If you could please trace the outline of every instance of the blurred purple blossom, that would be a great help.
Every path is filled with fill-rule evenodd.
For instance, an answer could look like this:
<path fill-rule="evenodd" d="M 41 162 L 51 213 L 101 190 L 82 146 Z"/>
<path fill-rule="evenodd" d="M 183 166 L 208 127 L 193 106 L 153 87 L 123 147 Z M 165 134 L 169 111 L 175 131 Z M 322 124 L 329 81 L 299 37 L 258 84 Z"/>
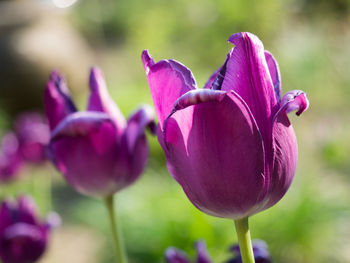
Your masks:
<path fill-rule="evenodd" d="M 55 70 L 51 75 L 45 93 L 45 107 L 51 130 L 51 138 L 48 150 L 51 159 L 70 184 L 80 193 L 95 196 L 106 197 L 132 184 L 141 174 L 146 165 L 149 151 L 145 133 L 147 127 L 154 132 L 155 127 L 153 119 L 153 109 L 147 105 L 142 106 L 138 109 L 126 120 L 109 94 L 103 74 L 98 68 L 92 68 L 90 75 L 90 97 L 88 103 L 87 110 L 78 112 L 71 99 L 64 80 Z"/>
<path fill-rule="evenodd" d="M 59 218 L 57 214 L 55 216 L 51 215 L 49 220 L 44 221 L 39 218 L 35 203 L 29 196 L 20 196 L 15 203 L 8 200 L 3 201 L 0 208 L 0 257 L 3 263 L 27 263 L 34 262 L 40 258 L 46 249 L 52 227 L 56 227 L 59 223 Z M 52 218 L 56 218 L 53 221 Z"/>

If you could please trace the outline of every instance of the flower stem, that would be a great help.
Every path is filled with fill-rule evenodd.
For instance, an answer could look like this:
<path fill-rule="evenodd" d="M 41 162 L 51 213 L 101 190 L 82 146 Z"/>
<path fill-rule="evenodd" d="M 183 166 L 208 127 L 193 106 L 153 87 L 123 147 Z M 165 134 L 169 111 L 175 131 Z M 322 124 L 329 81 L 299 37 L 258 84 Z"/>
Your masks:
<path fill-rule="evenodd" d="M 255 263 L 255 262 L 252 245 L 248 221 L 248 217 L 245 218 L 236 220 L 234 221 L 237 234 L 242 260 L 243 263 Z"/>
<path fill-rule="evenodd" d="M 105 202 L 109 216 L 112 233 L 113 237 L 116 255 L 117 261 L 117 263 L 128 263 L 124 247 L 122 240 L 120 229 L 118 226 L 116 218 L 116 214 L 113 195 L 111 195 L 104 198 Z"/>

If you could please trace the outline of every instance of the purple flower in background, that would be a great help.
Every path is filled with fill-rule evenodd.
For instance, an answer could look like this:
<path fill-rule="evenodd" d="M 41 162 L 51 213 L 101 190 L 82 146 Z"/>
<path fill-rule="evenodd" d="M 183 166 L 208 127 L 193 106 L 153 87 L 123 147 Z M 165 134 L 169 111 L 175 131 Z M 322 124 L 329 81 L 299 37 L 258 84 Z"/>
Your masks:
<path fill-rule="evenodd" d="M 23 161 L 22 155 L 20 154 L 20 150 L 18 138 L 14 132 L 8 132 L 1 138 L 0 149 L 0 182 L 2 183 L 12 181 L 19 176 L 19 171 L 22 167 Z"/>
<path fill-rule="evenodd" d="M 25 113 L 21 115 L 16 119 L 15 126 L 15 131 L 18 138 L 19 144 L 19 150 L 24 160 L 31 163 L 40 163 L 46 160 L 46 147 L 49 141 L 50 137 L 50 130 L 45 117 L 38 113 Z"/>
<path fill-rule="evenodd" d="M 266 242 L 262 240 L 254 240 L 253 243 L 253 249 L 255 261 L 255 263 L 271 263 L 271 261 Z M 230 250 L 236 255 L 225 263 L 242 263 L 241 255 L 239 246 L 238 244 L 233 246 L 232 246 Z"/>
<path fill-rule="evenodd" d="M 24 196 L 18 198 L 17 202 L 13 203 L 7 200 L 3 201 L 0 208 L 0 257 L 3 263 L 29 263 L 34 262 L 39 259 L 46 249 L 50 233 L 52 227 L 57 226 L 57 215 L 53 222 L 49 220 L 46 222 L 40 220 L 37 216 L 36 206 L 31 198 Z"/>
<path fill-rule="evenodd" d="M 158 138 L 166 156 L 169 171 L 181 186 L 192 203 L 200 210 L 210 215 L 235 219 L 241 219 L 268 208 L 278 202 L 288 190 L 295 173 L 298 152 L 295 134 L 286 113 L 296 109 L 298 116 L 307 109 L 309 104 L 306 93 L 299 91 L 291 91 L 281 98 L 281 84 L 279 68 L 273 56 L 265 50 L 261 41 L 254 34 L 242 32 L 232 35 L 228 41 L 236 46 L 230 50 L 224 63 L 209 79 L 202 90 L 198 88 L 191 71 L 176 60 L 163 60 L 155 63 L 147 51 L 143 51 L 142 58 L 160 127 Z"/>
<path fill-rule="evenodd" d="M 42 163 L 46 158 L 46 147 L 49 141 L 50 132 L 45 118 L 38 113 L 24 113 L 17 118 L 15 122 L 15 131 L 8 132 L 2 137 L 0 147 L 0 182 L 10 182 L 17 178 L 20 174 L 20 168 L 26 163 Z"/>
<path fill-rule="evenodd" d="M 165 254 L 165 258 L 167 262 L 168 263 L 189 263 L 191 262 L 188 258 L 187 254 L 184 252 L 174 247 L 170 247 L 166 250 Z M 197 263 L 210 263 L 213 261 L 211 261 L 207 251 L 205 243 L 202 241 L 200 241 L 195 244 L 197 253 L 196 262 Z"/>
<path fill-rule="evenodd" d="M 253 240 L 253 249 L 254 253 L 255 263 L 271 263 L 270 255 L 269 254 L 267 245 L 264 241 L 260 240 Z M 165 253 L 165 258 L 167 263 L 191 263 L 187 254 L 181 250 L 174 247 L 169 247 Z M 195 263 L 211 263 L 212 261 L 210 258 L 204 241 L 196 242 L 196 248 L 197 254 L 196 258 Z M 230 258 L 226 263 L 242 263 L 240 251 L 238 244 L 231 247 L 230 251 L 234 253 L 234 257 Z"/>
<path fill-rule="evenodd" d="M 70 184 L 78 191 L 84 194 L 102 197 L 109 196 L 134 182 L 141 174 L 146 164 L 148 157 L 148 146 L 145 134 L 145 128 L 149 126 L 154 132 L 153 110 L 147 105 L 141 107 L 129 117 L 126 121 L 117 106 L 109 95 L 102 72 L 96 68 L 92 68 L 90 76 L 90 96 L 87 111 L 77 112 L 68 92 L 66 85 L 62 77 L 56 72 L 52 73 L 45 92 L 45 106 L 47 115 L 52 132 L 49 147 L 49 156 Z"/>

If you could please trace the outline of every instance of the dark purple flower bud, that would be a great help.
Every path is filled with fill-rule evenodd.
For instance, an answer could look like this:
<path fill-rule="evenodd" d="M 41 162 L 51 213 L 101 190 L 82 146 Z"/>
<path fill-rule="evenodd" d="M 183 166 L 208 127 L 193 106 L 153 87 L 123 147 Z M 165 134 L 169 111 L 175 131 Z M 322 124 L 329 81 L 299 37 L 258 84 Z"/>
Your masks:
<path fill-rule="evenodd" d="M 50 157 L 60 171 L 74 188 L 81 193 L 101 197 L 106 197 L 124 188 L 134 182 L 141 174 L 146 164 L 148 157 L 148 146 L 144 130 L 148 127 L 154 130 L 153 112 L 149 105 L 141 107 L 126 122 L 120 111 L 108 93 L 102 73 L 98 68 L 92 68 L 90 76 L 90 83 L 91 93 L 88 105 L 88 111 L 71 113 L 62 120 L 52 132 L 50 143 L 48 148 Z"/>
<path fill-rule="evenodd" d="M 174 247 L 170 247 L 166 250 L 165 254 L 165 258 L 168 263 L 190 263 L 190 261 L 186 253 Z M 197 241 L 195 245 L 197 253 L 196 259 L 195 263 L 211 263 L 207 250 L 206 245 L 204 241 Z"/>
<path fill-rule="evenodd" d="M 165 254 L 165 258 L 167 263 L 190 263 L 189 259 L 188 261 L 188 256 L 182 251 L 178 249 L 173 247 L 169 247 L 166 251 Z"/>
<path fill-rule="evenodd" d="M 287 116 L 288 111 L 297 110 L 297 116 L 305 111 L 309 105 L 305 91 L 290 91 L 281 99 L 281 79 L 277 62 L 269 52 L 265 51 L 262 42 L 253 34 L 244 32 L 232 35 L 228 40 L 235 46 L 228 54 L 222 66 L 211 76 L 203 89 L 198 89 L 194 78 L 190 70 L 180 63 L 173 60 L 163 60 L 156 63 L 146 50 L 141 54 L 160 128 L 158 139 L 166 155 L 168 170 L 181 186 L 189 199 L 201 211 L 214 216 L 238 219 L 246 217 L 268 208 L 277 203 L 287 191 L 293 179 L 296 167 L 298 154 L 296 136 Z"/>
<path fill-rule="evenodd" d="M 37 216 L 36 206 L 31 198 L 24 196 L 18 198 L 17 203 L 12 203 L 6 200 L 2 202 L 0 210 L 0 257 L 3 263 L 28 263 L 37 261 L 42 255 L 46 249 L 50 233 L 50 227 L 47 222 L 41 221 Z"/>
<path fill-rule="evenodd" d="M 46 147 L 49 141 L 50 137 L 50 130 L 46 120 L 43 116 L 37 113 L 25 113 L 20 116 L 16 121 L 15 126 L 15 131 L 19 141 L 19 149 L 22 156 L 25 161 L 36 163 L 40 163 L 46 159 Z"/>
<path fill-rule="evenodd" d="M 269 254 L 267 244 L 262 240 L 254 240 L 253 243 L 253 250 L 255 261 L 255 263 L 271 263 L 270 255 Z M 232 246 L 230 250 L 235 253 L 234 257 L 227 261 L 226 263 L 242 263 L 242 262 L 239 245 L 238 244 L 233 246 Z"/>
<path fill-rule="evenodd" d="M 23 164 L 23 160 L 22 156 L 20 152 L 19 142 L 15 133 L 9 132 L 4 135 L 1 140 L 0 149 L 0 182 L 8 182 L 13 180 L 17 178 L 19 174 L 19 171 Z"/>

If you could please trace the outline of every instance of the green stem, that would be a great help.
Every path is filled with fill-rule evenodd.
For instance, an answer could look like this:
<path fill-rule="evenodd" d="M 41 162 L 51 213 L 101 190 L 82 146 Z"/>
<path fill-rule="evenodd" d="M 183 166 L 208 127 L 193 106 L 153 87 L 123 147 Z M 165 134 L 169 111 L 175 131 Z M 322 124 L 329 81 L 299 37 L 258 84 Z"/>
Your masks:
<path fill-rule="evenodd" d="M 255 263 L 255 262 L 252 245 L 248 221 L 248 217 L 245 218 L 236 220 L 235 221 L 234 220 L 240 249 L 242 260 L 243 263 Z"/>
<path fill-rule="evenodd" d="M 105 203 L 108 211 L 110 222 L 113 238 L 114 242 L 117 261 L 117 263 L 128 263 L 124 247 L 121 236 L 120 228 L 119 228 L 117 223 L 115 210 L 113 194 L 105 198 Z"/>

